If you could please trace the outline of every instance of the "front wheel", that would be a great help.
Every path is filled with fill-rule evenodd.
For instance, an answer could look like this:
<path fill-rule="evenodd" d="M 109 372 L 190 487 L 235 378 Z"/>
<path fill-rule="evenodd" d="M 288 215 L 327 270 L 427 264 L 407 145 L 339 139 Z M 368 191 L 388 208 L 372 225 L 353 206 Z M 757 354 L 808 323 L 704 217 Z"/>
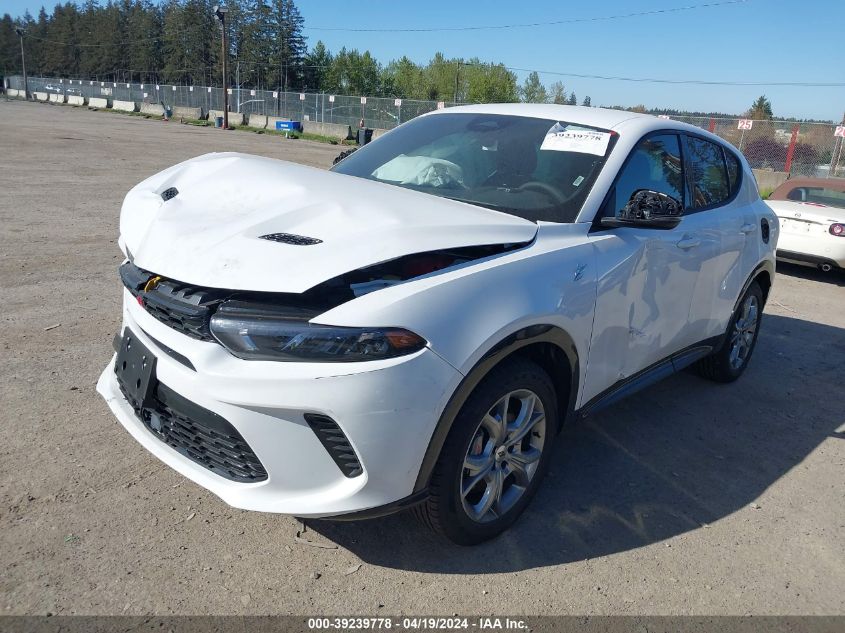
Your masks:
<path fill-rule="evenodd" d="M 431 528 L 458 544 L 471 545 L 493 538 L 509 527 L 521 514 L 533 496 L 546 470 L 557 421 L 557 404 L 551 380 L 541 368 L 530 361 L 520 359 L 507 362 L 493 370 L 476 388 L 457 415 L 432 475 L 429 499 L 415 510 L 418 517 Z"/>
<path fill-rule="evenodd" d="M 698 373 L 707 379 L 725 383 L 734 381 L 745 371 L 755 348 L 761 322 L 764 299 L 760 285 L 753 281 L 744 295 L 731 319 L 721 348 L 697 364 Z"/>

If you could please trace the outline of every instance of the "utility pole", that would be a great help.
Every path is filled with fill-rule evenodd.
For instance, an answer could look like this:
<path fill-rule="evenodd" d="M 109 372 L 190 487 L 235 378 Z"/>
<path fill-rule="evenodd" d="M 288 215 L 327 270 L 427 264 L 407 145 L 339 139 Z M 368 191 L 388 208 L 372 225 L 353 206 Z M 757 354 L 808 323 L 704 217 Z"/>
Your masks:
<path fill-rule="evenodd" d="M 28 82 L 25 61 L 24 41 L 23 37 L 25 32 L 20 28 L 16 28 L 15 30 L 20 39 L 21 50 L 22 60 L 22 67 L 24 82 L 24 93 L 25 99 L 29 99 Z"/>
<path fill-rule="evenodd" d="M 221 24 L 222 34 L 222 53 L 223 75 L 223 128 L 229 130 L 228 115 L 229 108 L 228 99 L 228 85 L 227 81 L 228 69 L 228 40 L 226 23 L 225 18 L 228 11 L 226 7 L 215 5 L 213 9 L 216 16 L 219 20 Z"/>

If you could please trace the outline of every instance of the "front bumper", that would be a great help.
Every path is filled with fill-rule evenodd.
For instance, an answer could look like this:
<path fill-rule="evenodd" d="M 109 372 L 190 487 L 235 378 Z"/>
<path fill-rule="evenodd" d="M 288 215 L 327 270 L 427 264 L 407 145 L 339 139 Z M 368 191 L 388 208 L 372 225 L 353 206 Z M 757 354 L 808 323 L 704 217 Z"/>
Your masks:
<path fill-rule="evenodd" d="M 428 348 L 407 357 L 363 363 L 297 363 L 246 361 L 234 357 L 219 345 L 191 339 L 154 319 L 125 291 L 122 330 L 128 327 L 157 358 L 157 381 L 193 403 L 226 419 L 238 432 L 256 454 L 268 475 L 264 481 L 249 483 L 231 481 L 202 466 L 164 443 L 142 423 L 120 389 L 114 370 L 115 356 L 100 376 L 97 388 L 119 421 L 139 443 L 165 463 L 236 508 L 311 517 L 324 517 L 369 511 L 411 497 L 424 454 L 436 424 L 450 396 L 463 376 Z M 339 425 L 357 455 L 363 469 L 362 475 L 346 478 L 305 420 L 305 413 L 328 415 Z"/>

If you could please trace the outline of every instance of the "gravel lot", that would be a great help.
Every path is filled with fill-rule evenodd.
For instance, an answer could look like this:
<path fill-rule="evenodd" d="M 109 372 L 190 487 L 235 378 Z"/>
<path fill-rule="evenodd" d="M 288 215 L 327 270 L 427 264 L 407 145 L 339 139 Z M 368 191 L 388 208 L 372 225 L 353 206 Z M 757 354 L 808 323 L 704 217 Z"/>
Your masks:
<path fill-rule="evenodd" d="M 155 460 L 121 428 L 94 389 L 95 380 L 112 355 L 111 340 L 119 325 L 118 212 L 123 195 L 136 182 L 173 163 L 210 151 L 236 150 L 328 167 L 338 147 L 240 132 L 228 132 L 68 107 L 0 101 L 0 429 L 0 613 L 13 614 L 588 614 L 845 614 L 845 408 L 845 278 L 782 265 L 767 309 L 755 357 L 747 374 L 733 386 L 712 385 L 690 374 L 678 375 L 566 431 L 559 439 L 553 470 L 530 509 L 514 529 L 498 540 L 476 548 L 458 548 L 431 536 L 408 515 L 352 524 L 310 523 L 305 537 L 335 549 L 312 548 L 294 540 L 298 524 L 293 518 L 237 511 Z"/>

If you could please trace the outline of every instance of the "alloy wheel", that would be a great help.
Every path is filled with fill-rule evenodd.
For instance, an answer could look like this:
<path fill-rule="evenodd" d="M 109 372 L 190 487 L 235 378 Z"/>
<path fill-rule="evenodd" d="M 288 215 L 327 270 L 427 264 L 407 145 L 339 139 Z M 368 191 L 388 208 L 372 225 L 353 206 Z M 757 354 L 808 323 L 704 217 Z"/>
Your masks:
<path fill-rule="evenodd" d="M 538 469 L 546 436 L 546 415 L 541 399 L 532 391 L 523 389 L 507 393 L 493 405 L 481 420 L 467 450 L 462 471 L 459 492 L 465 514 L 474 521 L 484 523 L 499 518 L 514 506 L 524 494 Z"/>
<path fill-rule="evenodd" d="M 754 339 L 758 325 L 759 315 L 759 305 L 757 297 L 750 293 L 743 303 L 739 317 L 736 321 L 731 336 L 731 349 L 729 359 L 732 369 L 736 370 L 742 367 L 747 360 L 753 346 Z"/>

